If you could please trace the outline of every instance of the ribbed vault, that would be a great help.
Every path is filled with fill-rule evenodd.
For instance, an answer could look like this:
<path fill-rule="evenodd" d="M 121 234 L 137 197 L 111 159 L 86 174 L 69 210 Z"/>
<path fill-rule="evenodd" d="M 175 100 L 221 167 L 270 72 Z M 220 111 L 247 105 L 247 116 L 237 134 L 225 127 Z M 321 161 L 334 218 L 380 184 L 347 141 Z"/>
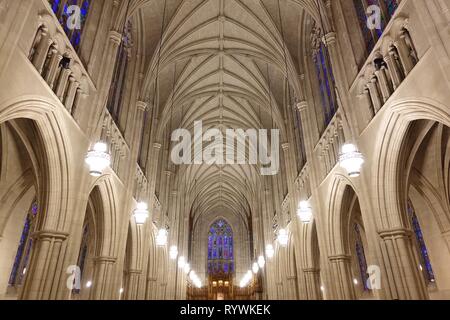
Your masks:
<path fill-rule="evenodd" d="M 281 142 L 287 141 L 285 108 L 292 105 L 299 88 L 298 84 L 300 47 L 301 27 L 306 15 L 317 16 L 317 0 L 177 0 L 157 1 L 139 0 L 132 3 L 132 11 L 141 15 L 147 65 L 144 77 L 143 96 L 153 104 L 153 111 L 158 121 L 155 130 L 156 142 L 168 141 L 173 130 L 177 128 L 189 129 L 193 133 L 194 121 L 202 121 L 204 130 L 211 128 L 219 129 L 225 137 L 225 129 L 280 129 Z M 184 189 L 186 198 L 191 200 L 190 206 L 193 222 L 203 215 L 219 210 L 231 212 L 242 217 L 243 222 L 247 225 L 248 219 L 255 210 L 254 203 L 248 200 L 260 198 L 263 183 L 258 165 L 184 165 L 173 168 L 180 191 Z M 280 163 L 284 162 L 281 154 Z"/>

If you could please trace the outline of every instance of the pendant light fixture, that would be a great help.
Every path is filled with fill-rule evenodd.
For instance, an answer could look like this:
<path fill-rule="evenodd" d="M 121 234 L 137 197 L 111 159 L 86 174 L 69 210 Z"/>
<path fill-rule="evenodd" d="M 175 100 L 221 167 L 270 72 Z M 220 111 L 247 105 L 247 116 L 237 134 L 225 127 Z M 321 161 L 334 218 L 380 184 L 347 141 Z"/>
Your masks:
<path fill-rule="evenodd" d="M 144 225 L 149 216 L 148 206 L 145 202 L 141 202 L 139 203 L 138 203 L 136 208 L 134 211 L 134 215 L 135 221 L 137 225 Z"/>
<path fill-rule="evenodd" d="M 349 177 L 358 177 L 361 172 L 361 168 L 364 163 L 364 158 L 362 154 L 358 151 L 357 147 L 353 144 L 346 144 L 342 146 L 341 153 L 339 157 L 340 166 L 346 170 Z"/>
<path fill-rule="evenodd" d="M 297 214 L 302 223 L 307 224 L 308 224 L 312 221 L 313 215 L 313 213 L 308 201 L 302 201 L 299 203 L 299 207 L 297 213 Z"/>
<path fill-rule="evenodd" d="M 105 142 L 97 142 L 93 147 L 87 154 L 85 160 L 86 164 L 88 164 L 89 168 L 90 175 L 94 177 L 98 177 L 102 175 L 104 170 L 111 164 L 111 155 L 107 152 L 108 148 Z"/>

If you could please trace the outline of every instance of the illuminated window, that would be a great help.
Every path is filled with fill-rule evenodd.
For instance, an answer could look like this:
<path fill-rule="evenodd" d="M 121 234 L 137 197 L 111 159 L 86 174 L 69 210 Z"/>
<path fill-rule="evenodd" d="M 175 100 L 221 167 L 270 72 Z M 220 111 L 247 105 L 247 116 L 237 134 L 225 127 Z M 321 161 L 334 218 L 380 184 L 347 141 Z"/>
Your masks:
<path fill-rule="evenodd" d="M 211 274 L 224 273 L 226 274 L 234 272 L 234 263 L 233 240 L 233 233 L 231 228 L 227 222 L 221 219 L 211 225 L 208 237 L 208 272 Z"/>

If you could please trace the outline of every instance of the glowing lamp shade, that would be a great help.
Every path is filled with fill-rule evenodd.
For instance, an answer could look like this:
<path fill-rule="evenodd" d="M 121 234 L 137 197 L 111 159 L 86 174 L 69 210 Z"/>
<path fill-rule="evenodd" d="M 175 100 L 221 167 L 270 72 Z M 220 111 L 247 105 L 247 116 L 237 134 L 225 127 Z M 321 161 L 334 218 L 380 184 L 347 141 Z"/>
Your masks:
<path fill-rule="evenodd" d="M 288 242 L 288 234 L 286 230 L 284 229 L 280 229 L 278 233 L 277 240 L 280 245 L 284 247 L 287 246 Z"/>
<path fill-rule="evenodd" d="M 266 256 L 270 259 L 272 259 L 274 255 L 274 249 L 272 244 L 268 244 L 266 247 Z"/>
<path fill-rule="evenodd" d="M 185 265 L 186 265 L 186 261 L 184 257 L 185 256 L 181 256 L 180 258 L 179 256 L 178 263 L 178 267 L 182 269 L 184 269 Z"/>
<path fill-rule="evenodd" d="M 171 246 L 169 251 L 169 255 L 171 260 L 176 260 L 176 259 L 178 255 L 178 251 L 177 246 Z"/>
<path fill-rule="evenodd" d="M 265 265 L 265 260 L 264 256 L 259 256 L 258 261 L 259 262 L 257 262 L 260 269 L 263 269 Z"/>
<path fill-rule="evenodd" d="M 110 165 L 111 161 L 111 157 L 107 150 L 108 149 L 106 143 L 98 142 L 93 146 L 92 150 L 88 151 L 85 160 L 86 163 L 89 167 L 89 171 L 91 176 L 98 177 L 102 175 L 104 170 Z"/>
<path fill-rule="evenodd" d="M 254 274 L 257 274 L 259 270 L 259 266 L 257 262 L 254 262 L 252 266 L 252 270 Z"/>
<path fill-rule="evenodd" d="M 135 221 L 137 225 L 141 225 L 145 224 L 146 221 L 149 216 L 149 213 L 147 204 L 143 202 L 139 202 L 141 203 L 138 203 L 136 208 L 134 211 L 134 215 Z"/>
<path fill-rule="evenodd" d="M 186 263 L 183 268 L 185 273 L 188 274 L 189 274 L 190 270 L 191 272 L 190 265 L 189 263 Z M 194 273 L 195 275 L 195 272 Z"/>
<path fill-rule="evenodd" d="M 313 215 L 312 210 L 307 201 L 301 201 L 298 209 L 297 214 L 302 223 L 307 224 L 308 224 L 312 221 Z"/>
<path fill-rule="evenodd" d="M 156 245 L 159 246 L 163 246 L 167 245 L 167 230 L 165 229 L 160 229 L 156 238 Z"/>
<path fill-rule="evenodd" d="M 346 144 L 342 146 L 342 152 L 339 157 L 340 166 L 345 169 L 350 177 L 358 177 L 361 172 L 361 168 L 364 162 L 364 158 L 362 154 L 358 150 L 356 146 L 352 144 Z"/>

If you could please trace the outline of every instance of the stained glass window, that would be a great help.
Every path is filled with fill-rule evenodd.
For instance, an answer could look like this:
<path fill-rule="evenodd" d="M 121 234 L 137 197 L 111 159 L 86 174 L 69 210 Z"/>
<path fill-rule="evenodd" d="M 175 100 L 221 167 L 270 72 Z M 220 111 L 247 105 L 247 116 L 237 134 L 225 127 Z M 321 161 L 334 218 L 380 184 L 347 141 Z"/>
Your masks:
<path fill-rule="evenodd" d="M 368 268 L 362 239 L 360 227 L 358 224 L 354 224 L 355 238 L 355 243 L 356 255 L 358 260 L 358 264 L 360 271 L 361 279 L 363 284 L 364 290 L 370 290 L 367 286 L 368 274 L 367 272 Z"/>
<path fill-rule="evenodd" d="M 233 240 L 233 233 L 231 228 L 227 222 L 222 219 L 220 219 L 211 225 L 208 237 L 208 260 L 207 264 L 209 273 L 212 274 L 223 273 L 228 274 L 234 272 L 234 263 Z"/>
<path fill-rule="evenodd" d="M 78 50 L 81 42 L 81 38 L 84 27 L 89 13 L 90 5 L 92 0 L 49 0 L 50 5 L 53 11 L 57 17 L 59 22 L 64 30 L 75 50 Z M 79 25 L 74 28 L 70 26 L 69 20 L 73 22 L 76 20 L 70 17 L 79 12 L 80 15 L 79 20 Z M 70 6 L 78 6 L 79 11 L 70 10 Z"/>
<path fill-rule="evenodd" d="M 317 39 L 315 47 L 314 58 L 315 67 L 318 81 L 323 111 L 325 127 L 330 123 L 336 112 L 335 86 L 334 78 L 329 56 L 326 47 L 320 39 Z"/>
<path fill-rule="evenodd" d="M 37 202 L 33 202 L 25 219 L 24 225 L 19 242 L 19 244 L 13 266 L 10 276 L 9 283 L 10 286 L 17 286 L 22 284 L 26 273 L 31 251 L 33 242 L 32 243 L 31 235 L 34 230 L 37 216 L 38 212 L 38 207 Z"/>
<path fill-rule="evenodd" d="M 427 246 L 426 246 L 421 227 L 418 219 L 411 202 L 408 202 L 408 213 L 413 230 L 415 234 L 416 244 L 419 250 L 420 254 L 420 258 L 421 268 L 425 272 L 426 280 L 430 283 L 435 282 L 435 278 L 433 270 L 429 256 Z"/>
<path fill-rule="evenodd" d="M 378 40 L 382 35 L 384 30 L 394 14 L 398 7 L 399 0 L 353 0 L 354 5 L 367 52 L 367 56 L 371 53 L 375 45 Z M 370 15 L 375 13 L 368 8 L 372 6 L 376 6 L 380 9 L 381 15 L 381 28 L 369 29 L 367 22 Z"/>
<path fill-rule="evenodd" d="M 132 45 L 132 24 L 129 20 L 125 28 L 123 38 L 118 50 L 117 55 L 115 67 L 108 100 L 107 107 L 111 115 L 120 128 L 120 116 L 122 105 L 125 88 L 127 71 L 128 67 L 128 57 L 129 51 Z"/>

